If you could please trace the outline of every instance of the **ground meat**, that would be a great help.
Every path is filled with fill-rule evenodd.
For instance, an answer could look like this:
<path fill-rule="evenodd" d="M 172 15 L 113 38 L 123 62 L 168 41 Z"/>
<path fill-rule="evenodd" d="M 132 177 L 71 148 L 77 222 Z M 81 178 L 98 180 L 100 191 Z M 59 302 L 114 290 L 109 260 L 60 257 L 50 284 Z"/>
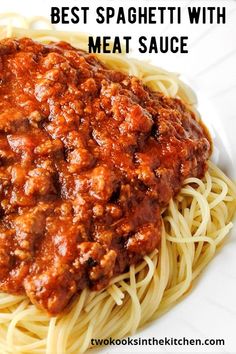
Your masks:
<path fill-rule="evenodd" d="M 127 270 L 129 265 L 136 263 L 159 245 L 161 232 L 161 210 L 180 189 L 184 178 L 192 176 L 202 177 L 206 169 L 206 161 L 211 153 L 209 138 L 203 126 L 196 120 L 194 115 L 180 100 L 168 98 L 157 92 L 152 91 L 136 78 L 107 68 L 93 56 L 62 42 L 43 45 L 24 38 L 19 40 L 8 39 L 0 41 L 1 82 L 0 90 L 0 291 L 16 294 L 26 294 L 33 303 L 54 315 L 63 311 L 85 286 L 98 291 L 107 285 L 112 277 Z"/>

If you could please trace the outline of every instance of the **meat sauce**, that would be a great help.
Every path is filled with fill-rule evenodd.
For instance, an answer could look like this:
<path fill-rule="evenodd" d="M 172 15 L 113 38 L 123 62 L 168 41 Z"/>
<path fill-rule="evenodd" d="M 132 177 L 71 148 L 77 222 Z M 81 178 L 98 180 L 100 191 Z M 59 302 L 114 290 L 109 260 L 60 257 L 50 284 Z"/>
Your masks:
<path fill-rule="evenodd" d="M 206 170 L 206 163 L 211 150 L 208 136 L 202 125 L 197 122 L 193 113 L 179 100 L 166 97 L 160 93 L 151 91 L 137 78 L 107 68 L 94 56 L 78 50 L 63 42 L 43 45 L 25 38 L 17 40 L 9 39 L 0 41 L 0 290 L 12 294 L 26 294 L 32 302 L 52 315 L 62 312 L 83 288 L 88 287 L 96 291 L 104 288 L 112 277 L 126 271 L 130 264 L 135 264 L 159 245 L 161 234 L 161 218 L 160 211 L 180 189 L 184 179 L 191 176 L 202 177 Z"/>

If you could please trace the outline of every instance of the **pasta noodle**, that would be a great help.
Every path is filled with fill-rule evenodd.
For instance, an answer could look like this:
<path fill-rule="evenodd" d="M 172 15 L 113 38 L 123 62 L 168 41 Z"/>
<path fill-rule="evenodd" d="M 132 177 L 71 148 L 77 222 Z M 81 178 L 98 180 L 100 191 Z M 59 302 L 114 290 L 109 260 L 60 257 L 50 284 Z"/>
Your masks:
<path fill-rule="evenodd" d="M 217 250 L 221 246 L 233 225 L 231 221 L 236 207 L 236 186 L 222 171 L 209 161 L 209 168 L 203 180 L 192 178 L 187 179 L 177 197 L 170 201 L 168 208 L 162 213 L 163 221 L 162 236 L 160 249 L 153 252 L 149 255 L 138 265 L 130 267 L 129 271 L 113 279 L 108 287 L 98 292 L 91 291 L 87 289 L 83 290 L 68 312 L 56 317 L 50 317 L 41 310 L 32 305 L 26 296 L 16 296 L 0 293 L 0 353 L 44 353 L 48 354 L 57 353 L 82 353 L 90 347 L 91 338 L 105 338 L 109 337 L 118 338 L 134 333 L 139 327 L 163 314 L 185 295 L 190 291 L 194 280 L 202 271 L 214 256 Z M 150 87 L 172 97 L 179 97 L 195 111 L 196 98 L 193 92 L 179 79 L 178 75 L 128 57 L 123 55 L 102 55 L 98 57 L 108 66 L 139 77 Z M 8 36 L 18 37 L 27 36 L 42 42 L 65 40 L 76 47 L 86 49 L 86 35 L 78 33 L 62 32 L 52 30 L 50 24 L 40 17 L 26 19 L 16 14 L 3 14 L 0 18 L 7 22 L 0 29 L 1 38 Z M 45 29 L 36 30 L 37 23 L 42 23 Z M 20 28 L 14 27 L 14 21 Z"/>

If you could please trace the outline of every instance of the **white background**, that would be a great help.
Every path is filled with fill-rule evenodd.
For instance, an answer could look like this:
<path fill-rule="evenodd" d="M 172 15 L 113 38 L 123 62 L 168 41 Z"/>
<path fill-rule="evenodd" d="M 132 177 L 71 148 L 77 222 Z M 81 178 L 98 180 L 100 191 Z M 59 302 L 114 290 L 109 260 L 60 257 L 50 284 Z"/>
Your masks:
<path fill-rule="evenodd" d="M 214 156 L 220 166 L 232 177 L 236 178 L 236 15 L 236 0 L 186 1 L 176 0 L 168 1 L 140 0 L 112 1 L 104 0 L 100 1 L 82 0 L 40 0 L 0 0 L 0 12 L 18 12 L 26 16 L 45 16 L 49 18 L 51 6 L 87 6 L 91 8 L 89 24 L 66 25 L 58 26 L 60 29 L 86 32 L 97 35 L 132 35 L 134 44 L 136 36 L 145 35 L 162 36 L 169 35 L 189 35 L 189 54 L 161 54 L 145 55 L 137 53 L 137 48 L 133 48 L 133 55 L 141 59 L 149 59 L 155 64 L 169 70 L 181 73 L 196 91 L 199 99 L 199 109 L 204 121 L 208 124 L 213 132 L 216 147 Z M 138 336 L 162 338 L 166 337 L 213 338 L 224 338 L 226 342 L 225 347 L 162 347 L 153 349 L 152 347 L 128 347 L 106 348 L 102 352 L 164 352 L 201 352 L 236 353 L 236 229 L 234 229 L 228 242 L 208 267 L 189 296 L 168 313 L 138 333 Z M 97 25 L 93 16 L 95 6 L 102 6 L 183 6 L 183 21 L 181 25 L 109 25 Z M 223 25 L 190 25 L 185 19 L 186 6 L 204 6 L 226 6 L 227 14 L 227 23 Z"/>

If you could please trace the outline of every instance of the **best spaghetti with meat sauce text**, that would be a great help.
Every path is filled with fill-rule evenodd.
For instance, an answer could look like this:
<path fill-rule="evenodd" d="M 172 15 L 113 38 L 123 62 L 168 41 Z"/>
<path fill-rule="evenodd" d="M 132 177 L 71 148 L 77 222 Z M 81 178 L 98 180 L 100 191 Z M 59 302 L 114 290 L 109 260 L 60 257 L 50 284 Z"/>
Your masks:
<path fill-rule="evenodd" d="M 135 77 L 107 68 L 95 57 L 62 42 L 45 45 L 24 38 L 19 40 L 7 39 L 0 41 L 0 186 L 1 200 L 0 245 L 0 290 L 13 294 L 26 294 L 33 303 L 54 315 L 63 311 L 83 288 L 88 287 L 97 290 L 104 288 L 115 275 L 125 272 L 130 264 L 135 264 L 159 245 L 161 234 L 161 209 L 167 206 L 171 198 L 178 193 L 185 178 L 192 176 L 203 177 L 211 150 L 211 145 L 207 133 L 191 111 L 179 100 L 166 97 L 162 94 L 151 90 Z"/>

